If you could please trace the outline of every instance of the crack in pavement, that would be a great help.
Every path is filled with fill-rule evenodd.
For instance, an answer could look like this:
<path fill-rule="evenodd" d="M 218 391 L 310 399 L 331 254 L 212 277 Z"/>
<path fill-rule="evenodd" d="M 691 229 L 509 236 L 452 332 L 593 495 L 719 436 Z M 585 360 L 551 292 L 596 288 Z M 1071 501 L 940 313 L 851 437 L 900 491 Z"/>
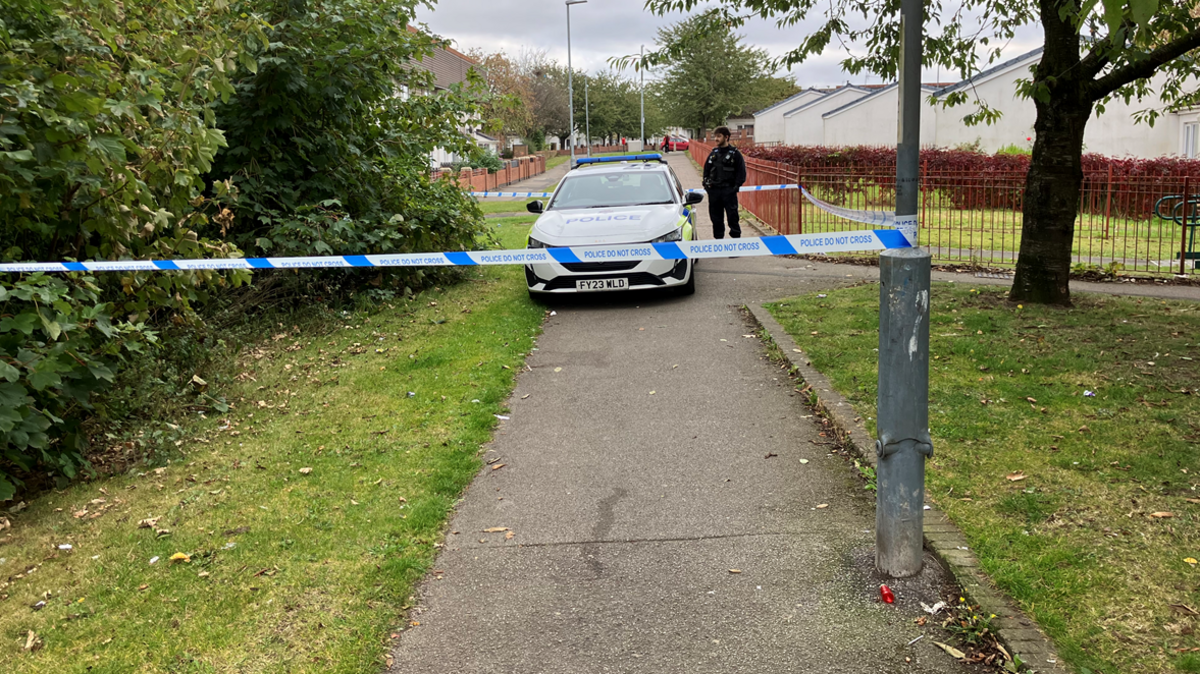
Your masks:
<path fill-rule="evenodd" d="M 601 501 L 599 505 L 599 516 L 592 532 L 593 539 L 601 539 L 611 531 L 615 522 L 614 510 L 617 503 L 628 495 L 628 490 L 621 488 L 615 488 L 613 494 Z M 593 572 L 593 579 L 599 579 L 604 571 L 604 566 L 600 559 L 600 552 L 599 543 L 594 540 L 583 544 L 581 555 L 585 563 Z"/>

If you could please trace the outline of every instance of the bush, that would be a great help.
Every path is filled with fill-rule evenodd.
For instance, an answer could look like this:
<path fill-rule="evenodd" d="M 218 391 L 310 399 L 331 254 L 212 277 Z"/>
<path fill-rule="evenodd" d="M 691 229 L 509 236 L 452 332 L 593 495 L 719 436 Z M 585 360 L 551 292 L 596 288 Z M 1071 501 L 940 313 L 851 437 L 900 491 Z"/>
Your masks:
<path fill-rule="evenodd" d="M 160 0 L 150 3 L 109 0 L 8 0 L 0 17 L 0 260 L 108 260 L 240 257 L 242 251 L 294 255 L 396 253 L 472 249 L 484 223 L 477 206 L 450 182 L 429 182 L 428 154 L 437 147 L 473 157 L 481 151 L 459 133 L 460 120 L 477 115 L 479 100 L 467 89 L 398 98 L 396 90 L 432 91 L 432 76 L 412 64 L 435 46 L 433 38 L 406 30 L 413 17 L 413 0 Z M 86 466 L 88 423 L 102 418 L 105 408 L 128 413 L 132 402 L 102 399 L 129 358 L 169 333 L 181 345 L 198 331 L 202 315 L 251 278 L 241 270 L 9 276 L 0 280 L 0 501 L 33 475 L 68 480 Z M 258 275 L 297 299 L 307 290 L 350 292 L 365 287 L 378 298 L 415 289 L 446 274 L 421 269 L 333 270 Z"/>
<path fill-rule="evenodd" d="M 241 11 L 264 13 L 272 25 L 267 31 L 270 46 L 254 45 L 253 52 L 260 65 L 256 73 L 246 73 L 234 81 L 234 95 L 216 107 L 218 124 L 224 129 L 229 144 L 217 155 L 209 180 L 230 182 L 238 191 L 228 236 L 242 247 L 262 255 L 312 255 L 422 252 L 471 248 L 482 229 L 482 215 L 465 193 L 428 180 L 428 155 L 437 147 L 473 158 L 483 153 L 459 131 L 459 120 L 478 114 L 478 100 L 467 90 L 395 97 L 400 86 L 415 92 L 432 90 L 432 75 L 412 64 L 431 53 L 436 43 L 427 35 L 407 30 L 412 3 L 400 0 L 312 0 L 306 3 L 247 0 L 239 4 Z M 368 283 L 401 289 L 421 287 L 428 273 L 421 269 L 392 268 L 375 270 L 309 270 L 295 287 L 325 286 L 349 292 Z"/>
<path fill-rule="evenodd" d="M 155 342 L 155 334 L 141 325 L 112 321 L 109 304 L 100 301 L 100 289 L 90 276 L 63 277 L 33 274 L 21 280 L 0 285 L 0 385 L 0 501 L 10 499 L 24 477 L 40 470 L 55 478 L 61 487 L 85 465 L 86 437 L 81 433 L 82 411 L 93 410 L 92 394 L 113 382 L 114 370 L 127 354 L 140 352 L 144 344 Z"/>
<path fill-rule="evenodd" d="M 213 123 L 210 104 L 231 90 L 228 74 L 253 62 L 236 56 L 239 42 L 260 35 L 255 19 L 195 0 L 163 0 L 154 4 L 111 1 L 19 0 L 6 3 L 0 22 L 0 255 L 4 261 L 238 256 L 238 248 L 220 239 L 224 216 L 213 201 L 203 196 L 201 176 L 224 139 Z M 0 500 L 9 499 L 22 480 L 42 472 L 60 481 L 74 477 L 85 464 L 83 423 L 95 408 L 94 395 L 105 390 L 125 356 L 154 341 L 150 323 L 188 323 L 215 290 L 246 281 L 247 273 L 200 272 L 135 272 L 97 276 L 10 276 L 0 279 L 0 491 Z"/>

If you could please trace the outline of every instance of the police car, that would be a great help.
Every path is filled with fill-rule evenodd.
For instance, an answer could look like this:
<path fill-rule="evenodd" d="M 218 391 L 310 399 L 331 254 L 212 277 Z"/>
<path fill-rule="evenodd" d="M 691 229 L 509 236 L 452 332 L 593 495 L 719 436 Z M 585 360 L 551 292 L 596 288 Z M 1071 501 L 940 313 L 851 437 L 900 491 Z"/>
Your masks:
<path fill-rule="evenodd" d="M 653 243 L 694 239 L 694 206 L 702 201 L 703 194 L 685 192 L 678 178 L 659 154 L 599 158 L 581 159 L 560 183 L 547 204 L 537 201 L 528 204 L 528 211 L 540 215 L 530 232 L 528 248 L 549 248 L 620 244 Z M 684 295 L 695 293 L 693 260 L 622 260 L 609 262 L 540 263 L 525 266 L 525 272 L 530 295 L 653 289 L 672 289 Z"/>

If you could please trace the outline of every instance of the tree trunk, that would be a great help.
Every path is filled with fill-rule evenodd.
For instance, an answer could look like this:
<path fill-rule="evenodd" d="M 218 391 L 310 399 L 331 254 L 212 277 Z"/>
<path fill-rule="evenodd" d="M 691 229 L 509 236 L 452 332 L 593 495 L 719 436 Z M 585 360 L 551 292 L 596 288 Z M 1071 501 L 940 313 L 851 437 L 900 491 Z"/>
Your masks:
<path fill-rule="evenodd" d="M 1069 20 L 1060 20 L 1056 0 L 1041 0 L 1046 47 L 1035 73 L 1035 87 L 1044 86 L 1043 93 L 1034 97 L 1037 113 L 1035 128 L 1036 137 L 1027 179 L 1023 211 L 1022 240 L 1010 300 L 1046 304 L 1070 305 L 1069 276 L 1071 265 L 1074 228 L 1079 206 L 1083 176 L 1081 162 L 1084 132 L 1092 111 L 1092 102 L 1085 93 L 1086 80 L 1077 74 L 1080 58 L 1079 34 Z"/>

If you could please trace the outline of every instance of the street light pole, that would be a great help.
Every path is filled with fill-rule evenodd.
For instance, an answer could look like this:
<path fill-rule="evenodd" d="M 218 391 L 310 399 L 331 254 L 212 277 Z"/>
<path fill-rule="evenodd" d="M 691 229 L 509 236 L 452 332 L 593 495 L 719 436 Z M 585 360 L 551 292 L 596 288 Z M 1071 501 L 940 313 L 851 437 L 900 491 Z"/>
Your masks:
<path fill-rule="evenodd" d="M 576 161 L 575 152 L 575 139 L 573 95 L 573 70 L 571 58 L 570 13 L 570 6 L 577 4 L 584 4 L 589 0 L 566 0 L 567 20 L 568 64 L 569 110 L 570 121 L 569 122 L 569 130 L 571 165 L 573 167 Z"/>
<path fill-rule="evenodd" d="M 590 80 L 590 76 L 585 75 L 585 136 L 586 152 L 588 157 L 591 158 L 591 146 L 590 142 L 591 138 L 590 131 L 590 107 L 588 99 L 588 93 Z"/>
<path fill-rule="evenodd" d="M 880 312 L 878 376 L 876 569 L 891 577 L 910 577 L 920 572 L 923 564 L 923 517 L 925 462 L 933 453 L 928 414 L 929 382 L 929 349 L 931 254 L 918 246 L 920 83 L 922 60 L 923 0 L 901 0 L 901 33 L 899 89 L 899 123 L 896 184 L 896 228 L 901 231 L 912 247 L 885 250 L 880 257 Z"/>
<path fill-rule="evenodd" d="M 644 90 L 644 77 L 645 67 L 643 62 L 640 69 L 641 120 L 641 125 L 640 129 L 641 133 L 640 137 L 644 148 L 646 138 L 645 133 L 645 113 Z M 644 61 L 644 44 L 641 47 L 641 56 Z"/>

